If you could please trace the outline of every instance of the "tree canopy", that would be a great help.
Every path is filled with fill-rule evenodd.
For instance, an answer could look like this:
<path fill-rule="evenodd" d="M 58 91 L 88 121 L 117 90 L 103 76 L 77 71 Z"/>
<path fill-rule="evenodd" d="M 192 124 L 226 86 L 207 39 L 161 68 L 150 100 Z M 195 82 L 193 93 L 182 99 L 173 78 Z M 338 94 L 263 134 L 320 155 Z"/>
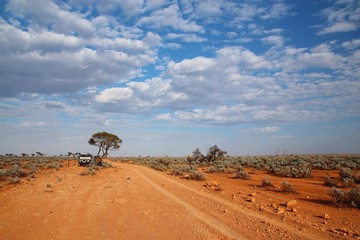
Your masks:
<path fill-rule="evenodd" d="M 228 152 L 221 150 L 217 145 L 213 145 L 215 146 L 210 147 L 206 156 L 205 156 L 200 152 L 199 148 L 197 148 L 193 151 L 193 155 L 187 160 L 190 162 L 196 161 L 201 162 L 215 162 L 213 161 L 224 159 L 224 158 L 227 153 Z"/>
<path fill-rule="evenodd" d="M 97 155 L 98 156 L 103 158 L 107 156 L 109 150 L 116 150 L 120 149 L 120 148 L 122 141 L 118 136 L 107 132 L 99 132 L 92 135 L 88 142 L 90 145 L 97 146 L 99 149 Z M 100 156 L 100 152 L 102 155 Z"/>

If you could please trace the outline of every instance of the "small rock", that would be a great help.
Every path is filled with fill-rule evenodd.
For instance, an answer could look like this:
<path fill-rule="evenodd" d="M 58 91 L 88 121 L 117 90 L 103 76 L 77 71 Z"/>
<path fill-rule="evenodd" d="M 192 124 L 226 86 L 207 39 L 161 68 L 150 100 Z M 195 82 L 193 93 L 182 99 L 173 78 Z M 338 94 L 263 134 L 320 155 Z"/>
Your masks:
<path fill-rule="evenodd" d="M 289 210 L 292 212 L 296 212 L 298 210 L 294 207 L 293 207 Z"/>
<path fill-rule="evenodd" d="M 256 193 L 250 193 L 249 196 L 254 196 L 252 197 L 256 196 Z"/>
<path fill-rule="evenodd" d="M 277 204 L 273 203 L 271 205 L 272 208 L 277 209 L 279 206 Z"/>
<path fill-rule="evenodd" d="M 297 203 L 297 201 L 295 200 L 290 200 L 292 201 L 288 201 L 285 205 L 287 206 L 285 207 L 291 208 L 289 207 L 294 207 Z"/>
<path fill-rule="evenodd" d="M 285 210 L 283 208 L 279 207 L 277 210 L 278 215 L 279 214 L 281 214 L 285 213 Z"/>
<path fill-rule="evenodd" d="M 320 217 L 327 220 L 331 218 L 330 217 L 327 213 L 324 213 L 320 215 Z"/>
<path fill-rule="evenodd" d="M 256 201 L 256 200 L 253 196 L 250 200 L 250 202 L 255 203 Z"/>
<path fill-rule="evenodd" d="M 188 174 L 184 174 L 182 178 L 187 179 L 187 180 L 190 179 L 190 175 Z M 206 186 L 209 187 L 211 186 Z"/>

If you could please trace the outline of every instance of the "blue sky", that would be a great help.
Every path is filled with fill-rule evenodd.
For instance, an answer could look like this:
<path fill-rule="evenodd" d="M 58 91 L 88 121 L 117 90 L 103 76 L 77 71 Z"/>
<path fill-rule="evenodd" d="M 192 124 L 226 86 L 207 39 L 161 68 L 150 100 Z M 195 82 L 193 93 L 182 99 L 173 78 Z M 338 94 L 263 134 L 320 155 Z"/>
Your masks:
<path fill-rule="evenodd" d="M 204 152 L 215 143 L 231 155 L 254 155 L 275 154 L 278 149 L 292 153 L 359 153 L 360 147 L 360 2 L 356 0 L 283 1 L 279 0 L 226 1 L 212 0 L 69 0 L 65 1 L 35 0 L 13 0 L 0 2 L 0 132 L 0 153 L 33 153 L 39 151 L 50 155 L 71 152 L 97 152 L 87 142 L 93 133 L 105 131 L 118 135 L 124 141 L 119 152 L 112 152 L 110 156 L 165 156 L 182 156 L 190 154 L 197 147 Z"/>

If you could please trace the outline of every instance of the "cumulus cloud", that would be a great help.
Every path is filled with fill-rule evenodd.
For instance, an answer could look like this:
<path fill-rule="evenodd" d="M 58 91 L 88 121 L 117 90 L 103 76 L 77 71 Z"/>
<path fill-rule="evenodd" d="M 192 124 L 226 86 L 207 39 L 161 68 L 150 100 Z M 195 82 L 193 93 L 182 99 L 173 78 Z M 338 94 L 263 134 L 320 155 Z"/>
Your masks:
<path fill-rule="evenodd" d="M 344 57 L 338 54 L 331 50 L 330 46 L 327 44 L 321 44 L 311 49 L 287 47 L 284 50 L 284 57 L 277 63 L 286 71 L 298 71 L 303 69 L 319 67 L 317 68 L 326 68 L 334 70 L 344 67 Z"/>
<path fill-rule="evenodd" d="M 356 79 L 359 74 L 360 54 L 358 38 L 338 45 L 352 53 L 342 54 L 330 42 L 311 47 L 301 48 L 286 45 L 286 38 L 282 36 L 284 30 L 280 28 L 267 29 L 250 22 L 256 19 L 260 21 L 283 18 L 291 14 L 291 7 L 283 3 L 267 4 L 238 3 L 226 0 L 222 6 L 216 1 L 181 1 L 177 3 L 163 0 L 141 1 L 107 1 L 102 8 L 93 1 L 86 5 L 89 12 L 93 6 L 101 12 L 109 12 L 121 8 L 136 26 L 126 26 L 113 17 L 107 15 L 91 16 L 80 11 L 71 11 L 71 6 L 77 6 L 75 1 L 57 5 L 53 2 L 37 2 L 31 7 L 29 2 L 14 0 L 8 5 L 8 9 L 15 19 L 28 21 L 27 25 L 22 26 L 14 24 L 9 20 L 0 20 L 0 48 L 4 57 L 0 61 L 0 95 L 5 96 L 15 96 L 23 93 L 58 94 L 83 91 L 88 104 L 94 103 L 98 111 L 125 112 L 162 112 L 153 119 L 204 122 L 213 124 L 255 121 L 291 121 L 329 118 L 336 112 L 335 105 L 350 105 L 341 111 L 349 116 L 358 109 L 356 90 L 358 86 Z M 178 42 L 210 42 L 206 37 L 205 26 L 212 19 L 225 17 L 224 12 L 236 17 L 227 24 L 241 24 L 245 23 L 250 35 L 236 39 L 241 33 L 237 31 L 226 31 L 234 46 L 221 46 L 212 53 L 183 58 L 179 60 L 164 57 L 159 59 L 158 52 L 165 48 L 178 49 L 182 47 Z M 346 21 L 353 24 L 357 21 L 355 16 L 347 11 L 339 11 L 336 6 L 321 12 L 329 24 L 323 31 Z M 255 36 L 269 48 L 266 52 L 256 51 L 234 43 L 246 43 L 254 39 L 248 36 Z M 43 106 L 61 111 L 69 107 L 56 102 L 49 102 Z M 161 73 L 141 79 L 150 65 Z M 38 3 L 45 4 L 50 10 L 35 9 Z M 210 29 L 219 36 L 220 30 Z M 334 75 L 342 77 L 334 80 Z M 153 32 L 152 28 L 162 31 Z"/>
<path fill-rule="evenodd" d="M 152 78 L 154 79 L 149 79 L 143 82 L 128 82 L 126 87 L 121 87 L 106 89 L 102 91 L 97 95 L 95 96 L 95 100 L 99 103 L 105 104 L 105 108 L 101 109 L 109 109 L 106 107 L 110 104 L 114 104 L 110 107 L 118 106 L 111 111 L 127 112 L 138 111 L 148 111 L 149 109 L 162 107 L 167 106 L 176 105 L 176 101 L 181 101 L 187 98 L 186 94 L 174 91 L 171 87 L 171 81 L 158 78 Z"/>
<path fill-rule="evenodd" d="M 31 22 L 29 23 L 35 27 L 33 28 L 47 29 L 49 25 L 55 32 L 70 35 L 75 33 L 84 38 L 90 38 L 95 36 L 95 30 L 90 22 L 82 15 L 78 13 L 72 12 L 67 11 L 66 5 L 60 6 L 51 1 L 43 0 L 33 0 L 27 1 L 17 0 L 13 0 L 8 3 L 7 9 L 17 18 L 22 19 Z"/>
<path fill-rule="evenodd" d="M 88 39 L 62 33 L 43 30 L 39 31 L 34 29 L 34 25 L 30 25 L 26 30 L 11 25 L 3 20 L 0 20 L 0 46 L 3 56 L 0 60 L 0 96 L 12 96 L 22 92 L 47 93 L 74 92 L 84 88 L 98 84 L 110 84 L 116 82 L 127 81 L 132 78 L 141 75 L 141 68 L 155 62 L 156 54 L 154 48 L 161 45 L 161 36 L 150 32 L 141 40 L 118 37 L 114 38 L 104 38 L 94 37 Z"/>

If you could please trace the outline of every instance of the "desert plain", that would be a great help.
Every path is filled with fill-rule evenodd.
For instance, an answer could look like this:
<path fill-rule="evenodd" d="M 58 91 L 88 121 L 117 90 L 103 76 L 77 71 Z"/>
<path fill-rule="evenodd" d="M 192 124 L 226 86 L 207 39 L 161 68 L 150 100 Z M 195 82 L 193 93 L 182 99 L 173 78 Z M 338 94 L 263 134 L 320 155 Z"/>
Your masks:
<path fill-rule="evenodd" d="M 3 177 L 0 183 L 0 240 L 31 239 L 37 240 L 46 239 L 63 240 L 68 239 L 360 239 L 360 209 L 350 204 L 337 204 L 329 193 L 332 187 L 324 184 L 324 177 L 328 176 L 335 181 L 341 182 L 338 169 L 312 169 L 311 176 L 304 178 L 291 178 L 270 173 L 265 169 L 244 166 L 244 170 L 248 173 L 249 179 L 238 178 L 232 171 L 209 171 L 210 167 L 205 164 L 196 166 L 196 171 L 202 173 L 202 179 L 192 179 L 189 174 L 174 174 L 178 172 L 164 167 L 161 171 L 140 164 L 134 158 L 106 159 L 107 167 L 88 168 L 79 166 L 76 159 L 61 159 L 60 163 L 36 168 L 31 175 L 27 172 L 26 176 L 12 182 Z M 287 192 L 280 188 L 285 180 L 296 190 Z M 31 160 L 16 161 L 17 168 L 26 168 Z M 264 186 L 264 179 L 270 179 L 273 186 Z M 10 165 L 3 164 L 3 173 Z M 359 170 L 354 169 L 352 174 L 357 175 Z M 143 158 L 142 162 L 154 160 Z M 351 188 L 341 188 L 345 191 Z"/>

